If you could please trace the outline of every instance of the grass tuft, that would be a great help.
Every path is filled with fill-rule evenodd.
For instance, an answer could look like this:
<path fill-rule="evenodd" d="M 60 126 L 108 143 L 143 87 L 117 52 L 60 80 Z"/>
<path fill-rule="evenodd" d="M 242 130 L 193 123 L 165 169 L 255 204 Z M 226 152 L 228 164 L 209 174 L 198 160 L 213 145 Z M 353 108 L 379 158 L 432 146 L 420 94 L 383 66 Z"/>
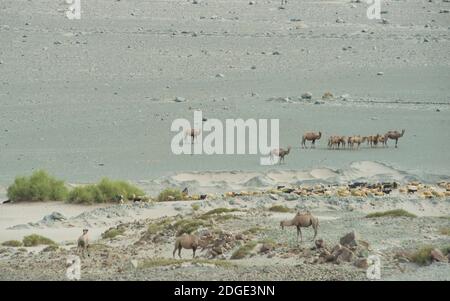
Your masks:
<path fill-rule="evenodd" d="M 23 239 L 23 245 L 26 247 L 31 247 L 41 245 L 57 245 L 55 242 L 48 238 L 35 234 L 30 234 L 32 235 L 25 236 Z"/>
<path fill-rule="evenodd" d="M 293 210 L 285 206 L 281 205 L 275 205 L 271 207 L 268 210 L 272 212 L 280 212 L 284 213 L 289 212 L 293 212 Z"/>
<path fill-rule="evenodd" d="M 115 236 L 123 235 L 125 231 L 125 229 L 121 228 L 112 228 L 107 230 L 101 235 L 103 239 L 111 239 L 117 237 Z"/>
<path fill-rule="evenodd" d="M 15 240 L 8 240 L 10 241 L 6 241 L 1 244 L 2 246 L 15 247 L 19 247 L 23 246 L 23 243 L 21 241 Z"/>
<path fill-rule="evenodd" d="M 183 195 L 181 191 L 178 189 L 174 189 L 168 188 L 164 190 L 158 195 L 157 200 L 158 202 L 177 201 L 178 201 L 183 199 Z"/>
<path fill-rule="evenodd" d="M 258 242 L 256 241 L 251 241 L 236 249 L 238 250 L 234 251 L 231 257 L 231 259 L 240 259 L 244 258 L 248 255 L 249 255 L 252 250 L 254 249 Z"/>
<path fill-rule="evenodd" d="M 394 209 L 396 210 L 392 210 L 381 212 L 376 212 L 366 215 L 366 218 L 370 218 L 387 217 L 408 217 L 413 218 L 417 217 L 416 215 L 409 212 L 405 210 L 401 209 Z"/>

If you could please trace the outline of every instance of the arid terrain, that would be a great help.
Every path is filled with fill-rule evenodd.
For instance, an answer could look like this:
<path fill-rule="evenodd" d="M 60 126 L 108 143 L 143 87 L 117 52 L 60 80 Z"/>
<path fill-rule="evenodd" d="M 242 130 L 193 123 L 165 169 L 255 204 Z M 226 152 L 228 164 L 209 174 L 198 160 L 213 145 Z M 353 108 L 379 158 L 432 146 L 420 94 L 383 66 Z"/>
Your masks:
<path fill-rule="evenodd" d="M 366 15 L 368 5 L 363 1 L 293 1 L 281 7 L 278 0 L 253 1 L 239 0 L 93 1 L 81 0 L 81 20 L 69 20 L 64 16 L 68 6 L 63 0 L 2 0 L 0 4 L 0 203 L 8 199 L 6 190 L 15 178 L 43 168 L 72 187 L 97 181 L 103 177 L 125 180 L 138 186 L 150 197 L 150 201 L 89 205 L 78 205 L 59 202 L 25 202 L 0 204 L 0 243 L 36 233 L 52 239 L 58 246 L 0 246 L 0 280 L 66 280 L 67 258 L 76 253 L 76 240 L 87 227 L 92 241 L 90 257 L 82 259 L 81 277 L 85 280 L 367 280 L 365 262 L 370 255 L 380 256 L 382 280 L 450 280 L 450 264 L 443 261 L 419 265 L 413 254 L 422 248 L 449 250 L 450 200 L 446 183 L 450 182 L 450 35 L 449 0 L 387 0 L 381 2 L 382 20 L 369 20 Z M 170 145 L 174 132 L 169 131 L 174 118 L 193 119 L 194 110 L 201 110 L 205 119 L 280 119 L 280 146 L 293 146 L 282 165 L 260 166 L 258 155 L 173 155 Z M 388 140 L 388 147 L 371 147 L 365 142 L 358 148 L 331 149 L 326 145 L 330 136 L 383 135 L 389 130 L 405 131 L 394 149 L 395 140 Z M 318 238 L 326 244 L 317 248 L 311 228 L 302 228 L 304 242 L 297 246 L 295 227 L 280 228 L 280 220 L 293 218 L 297 211 L 309 211 L 320 219 Z M 192 262 L 190 250 L 182 250 L 183 261 L 171 259 L 176 236 L 186 226 L 208 243 Z M 167 188 L 189 189 L 189 201 L 155 202 L 158 193 Z M 322 132 L 315 149 L 302 149 L 300 143 L 305 131 Z M 417 217 L 387 216 L 368 218 L 366 214 L 403 209 Z M 384 188 L 351 187 L 356 183 L 372 186 L 396 182 L 399 186 L 387 194 Z M 340 239 L 354 230 L 357 237 L 346 245 Z M 230 259 L 242 247 L 243 258 Z M 282 213 L 271 207 L 280 206 Z"/>

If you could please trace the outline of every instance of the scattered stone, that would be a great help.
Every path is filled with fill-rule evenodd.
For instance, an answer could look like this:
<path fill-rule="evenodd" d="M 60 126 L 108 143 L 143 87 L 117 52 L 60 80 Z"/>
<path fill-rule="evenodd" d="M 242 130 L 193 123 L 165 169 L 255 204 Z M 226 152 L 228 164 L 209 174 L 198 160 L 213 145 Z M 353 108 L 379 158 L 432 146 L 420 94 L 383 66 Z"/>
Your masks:
<path fill-rule="evenodd" d="M 351 231 L 353 232 L 348 233 L 342 237 L 340 239 L 340 244 L 344 246 L 350 247 L 354 247 L 358 245 L 357 241 L 356 240 L 356 235 L 355 231 Z"/>
<path fill-rule="evenodd" d="M 216 74 L 216 78 L 224 78 L 225 76 L 223 74 L 219 73 L 220 74 Z"/>
<path fill-rule="evenodd" d="M 376 74 L 380 76 L 384 75 L 384 72 L 379 72 Z"/>
<path fill-rule="evenodd" d="M 330 92 L 325 92 L 322 97 L 323 100 L 332 100 L 334 97 L 332 93 Z"/>
<path fill-rule="evenodd" d="M 354 262 L 354 264 L 355 266 L 362 269 L 367 269 L 368 267 L 368 262 L 367 258 L 360 258 L 358 259 Z"/>
<path fill-rule="evenodd" d="M 52 222 L 66 220 L 66 217 L 60 213 L 58 212 L 54 212 L 48 215 L 43 218 L 43 222 Z"/>
<path fill-rule="evenodd" d="M 174 101 L 179 103 L 182 102 L 187 102 L 187 99 L 183 97 L 176 97 L 174 100 Z"/>
<path fill-rule="evenodd" d="M 442 262 L 448 262 L 448 258 L 446 258 L 440 250 L 435 248 L 430 253 L 431 258 L 433 261 Z"/>
<path fill-rule="evenodd" d="M 323 239 L 319 239 L 315 240 L 315 246 L 318 250 L 319 249 L 325 248 L 325 243 Z"/>
<path fill-rule="evenodd" d="M 308 92 L 307 92 L 301 95 L 302 100 L 303 99 L 307 99 L 308 100 L 312 99 L 312 93 Z"/>

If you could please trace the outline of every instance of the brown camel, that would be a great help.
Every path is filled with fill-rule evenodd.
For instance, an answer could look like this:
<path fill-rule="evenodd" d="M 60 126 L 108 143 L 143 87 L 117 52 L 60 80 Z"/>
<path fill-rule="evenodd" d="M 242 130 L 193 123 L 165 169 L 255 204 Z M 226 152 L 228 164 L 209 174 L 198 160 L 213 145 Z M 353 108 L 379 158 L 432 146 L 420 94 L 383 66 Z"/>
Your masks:
<path fill-rule="evenodd" d="M 367 145 L 370 145 L 370 147 L 376 147 L 378 143 L 378 142 L 382 142 L 380 140 L 381 135 L 379 134 L 372 136 L 368 136 L 367 139 Z"/>
<path fill-rule="evenodd" d="M 80 251 L 83 258 L 85 257 L 85 252 L 87 252 L 87 253 L 90 258 L 89 250 L 89 246 L 90 246 L 89 242 L 88 229 L 83 229 L 83 234 L 78 238 L 77 243 L 77 252 L 80 253 Z"/>
<path fill-rule="evenodd" d="M 195 254 L 196 250 L 199 246 L 200 243 L 198 238 L 194 235 L 192 235 L 184 233 L 184 234 L 177 238 L 175 243 L 175 247 L 173 253 L 173 257 L 175 257 L 176 250 L 178 250 L 178 255 L 181 259 L 181 252 L 182 248 L 187 249 L 192 249 L 193 251 L 193 258 L 195 258 Z"/>
<path fill-rule="evenodd" d="M 285 156 L 289 154 L 291 150 L 292 147 L 290 146 L 288 146 L 287 150 L 283 149 L 284 148 L 275 149 L 271 151 L 271 160 L 272 162 L 274 157 L 279 157 L 279 163 L 280 165 L 282 160 L 284 163 L 285 157 Z"/>
<path fill-rule="evenodd" d="M 297 230 L 297 245 L 298 243 L 298 237 L 300 234 L 301 242 L 303 241 L 302 236 L 301 227 L 307 227 L 311 226 L 314 230 L 314 236 L 312 240 L 316 239 L 319 224 L 319 220 L 315 217 L 308 211 L 308 212 L 301 214 L 303 213 L 297 212 L 297 213 L 293 219 L 281 221 L 280 224 L 281 228 L 284 229 L 284 227 L 292 226 L 296 226 Z"/>
<path fill-rule="evenodd" d="M 338 148 L 339 149 L 341 145 L 341 143 L 344 148 L 345 146 L 345 136 L 330 136 L 329 140 L 328 141 L 328 147 L 334 149 Z"/>
<path fill-rule="evenodd" d="M 403 129 L 401 133 L 395 130 L 396 131 L 388 131 L 384 136 L 386 147 L 387 145 L 388 138 L 389 139 L 395 140 L 395 148 L 397 148 L 398 140 L 399 138 L 403 137 L 404 133 L 405 133 L 405 129 Z"/>
<path fill-rule="evenodd" d="M 312 141 L 311 148 L 315 147 L 315 141 L 320 139 L 322 134 L 321 133 L 321 132 L 316 133 L 314 132 L 308 132 L 304 134 L 302 138 L 302 144 L 301 142 L 302 148 L 307 148 L 306 145 L 306 141 Z"/>
<path fill-rule="evenodd" d="M 387 143 L 387 141 L 385 137 L 385 136 L 380 135 L 378 139 L 378 143 L 381 143 L 383 147 L 386 147 L 387 145 L 386 141 Z"/>
<path fill-rule="evenodd" d="M 353 136 L 348 138 L 348 147 L 353 149 L 355 146 L 356 144 L 356 148 L 359 149 L 361 143 L 364 143 L 366 141 L 367 137 L 362 137 L 359 135 L 357 136 Z"/>

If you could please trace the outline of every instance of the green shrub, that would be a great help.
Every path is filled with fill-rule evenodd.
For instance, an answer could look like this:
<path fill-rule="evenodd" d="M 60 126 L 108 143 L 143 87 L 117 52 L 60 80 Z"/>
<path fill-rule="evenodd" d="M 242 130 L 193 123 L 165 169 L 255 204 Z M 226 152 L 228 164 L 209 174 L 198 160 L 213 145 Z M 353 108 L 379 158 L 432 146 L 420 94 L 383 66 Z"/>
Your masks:
<path fill-rule="evenodd" d="M 413 218 L 417 217 L 417 216 L 409 212 L 402 209 L 397 209 L 395 210 L 391 210 L 383 212 L 377 212 L 366 215 L 366 218 L 389 217 L 409 217 Z"/>
<path fill-rule="evenodd" d="M 200 205 L 196 203 L 192 204 L 191 205 L 191 206 L 194 211 L 198 211 L 200 209 Z"/>
<path fill-rule="evenodd" d="M 431 264 L 432 260 L 431 255 L 431 251 L 435 248 L 432 246 L 428 245 L 422 247 L 411 255 L 411 261 L 419 265 L 427 265 Z"/>
<path fill-rule="evenodd" d="M 107 230 L 101 235 L 103 239 L 110 239 L 114 238 L 119 235 L 123 235 L 125 231 L 125 229 L 121 228 L 112 228 Z"/>
<path fill-rule="evenodd" d="M 284 213 L 289 212 L 293 212 L 293 210 L 285 206 L 281 205 L 275 205 L 271 207 L 270 206 L 269 211 L 276 212 L 282 212 Z"/>
<path fill-rule="evenodd" d="M 257 244 L 257 241 L 251 241 L 247 243 L 240 247 L 232 254 L 231 259 L 241 259 L 245 257 L 250 254 L 250 252 L 254 249 Z"/>
<path fill-rule="evenodd" d="M 34 202 L 39 201 L 63 201 L 67 199 L 68 191 L 63 181 L 60 181 L 49 175 L 43 170 L 35 171 L 30 177 L 17 177 L 12 185 L 7 188 L 7 195 L 10 200 L 14 202 L 30 201 Z"/>
<path fill-rule="evenodd" d="M 183 199 L 183 195 L 181 191 L 177 189 L 174 189 L 168 188 L 164 190 L 159 194 L 157 199 L 159 203 L 160 202 L 175 201 L 181 200 Z"/>
<path fill-rule="evenodd" d="M 30 234 L 32 235 L 25 236 L 23 239 L 23 244 L 25 247 L 29 247 L 41 245 L 56 245 L 56 243 L 50 239 L 36 234 Z"/>
<path fill-rule="evenodd" d="M 186 219 L 182 219 L 184 220 L 177 221 L 174 225 L 174 227 L 177 231 L 177 236 L 181 235 L 185 233 L 190 234 L 195 231 L 200 227 L 208 225 L 208 223 L 202 220 Z"/>
<path fill-rule="evenodd" d="M 144 195 L 144 192 L 138 188 L 126 182 L 122 181 L 114 181 L 104 178 L 97 184 L 93 184 L 77 187 L 72 190 L 69 194 L 68 201 L 72 203 L 81 203 L 86 204 L 101 203 L 116 202 L 119 200 L 119 196 L 122 195 L 124 199 L 128 199 L 135 195 Z"/>
<path fill-rule="evenodd" d="M 20 247 L 24 244 L 20 241 L 16 240 L 8 240 L 10 241 L 6 241 L 2 243 L 2 246 L 15 247 Z"/>

